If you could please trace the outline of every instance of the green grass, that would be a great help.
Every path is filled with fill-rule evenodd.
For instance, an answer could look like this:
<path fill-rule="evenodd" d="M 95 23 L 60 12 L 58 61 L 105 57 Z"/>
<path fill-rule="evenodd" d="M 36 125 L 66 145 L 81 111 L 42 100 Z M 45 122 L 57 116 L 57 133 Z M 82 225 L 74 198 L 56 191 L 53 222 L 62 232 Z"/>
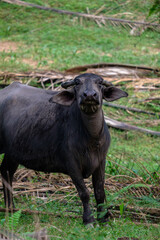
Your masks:
<path fill-rule="evenodd" d="M 155 172 L 159 172 L 160 171 L 160 167 L 159 162 L 160 164 L 159 145 L 159 138 L 157 137 L 151 137 L 147 136 L 144 134 L 132 132 L 125 133 L 119 130 L 120 131 L 118 131 L 114 129 L 110 129 L 110 131 L 112 138 L 111 144 L 108 155 L 107 161 L 108 167 L 106 167 L 106 172 L 114 175 L 119 174 L 127 174 L 133 176 L 133 175 L 121 167 L 116 166 L 112 161 L 112 160 L 117 163 L 131 170 L 141 177 L 143 177 L 144 180 L 151 176 L 148 174 L 144 167 L 146 167 L 149 172 L 151 175 Z M 150 178 L 148 179 L 151 180 Z"/>
<path fill-rule="evenodd" d="M 160 53 L 158 53 L 159 40 L 158 33 L 147 29 L 141 36 L 135 37 L 131 36 L 128 31 L 121 26 L 117 27 L 110 25 L 100 28 L 93 22 L 86 20 L 83 21 L 83 25 L 80 24 L 79 20 L 74 21 L 74 17 L 70 17 L 66 15 L 59 15 L 51 12 L 43 11 L 31 8 L 26 8 L 18 6 L 9 5 L 5 3 L 0 3 L 1 10 L 0 11 L 1 16 L 0 21 L 0 41 L 12 41 L 16 43 L 18 49 L 7 53 L 5 52 L 0 52 L 1 56 L 0 61 L 0 67 L 2 71 L 25 71 L 37 68 L 42 69 L 54 69 L 63 70 L 76 65 L 87 64 L 99 62 L 111 62 L 137 64 L 153 66 L 160 66 Z M 87 7 L 93 11 L 94 11 L 103 5 L 104 1 L 92 1 L 90 4 L 89 1 L 76 3 L 72 1 L 68 3 L 64 1 L 36 1 L 38 4 L 43 3 L 43 5 L 75 11 L 85 12 Z M 143 17 L 147 16 L 150 1 L 144 1 L 144 8 L 142 8 L 138 1 L 133 1 L 127 4 L 122 7 L 117 7 L 125 1 L 114 2 L 106 1 L 105 4 L 105 13 L 108 9 L 115 9 L 112 14 L 121 11 L 128 11 L 129 7 L 131 12 L 136 9 L 133 15 L 139 14 L 140 10 Z M 23 59 L 28 59 L 30 62 L 23 61 Z M 31 63 L 31 60 L 35 62 L 36 66 Z"/>
<path fill-rule="evenodd" d="M 35 215 L 28 216 L 30 215 L 21 214 L 19 222 L 14 230 L 26 236 L 26 232 L 30 233 L 35 231 L 35 225 L 37 226 L 37 230 L 44 228 L 47 228 L 48 234 L 52 236 L 51 239 L 56 239 L 60 238 L 65 239 L 75 239 L 79 240 L 92 239 L 96 239 L 100 240 L 105 239 L 109 239 L 116 240 L 120 237 L 132 237 L 136 238 L 149 240 L 153 239 L 157 240 L 160 233 L 160 229 L 155 226 L 144 226 L 143 223 L 137 225 L 128 218 L 126 219 L 122 217 L 122 218 L 118 220 L 114 220 L 110 221 L 107 225 L 100 225 L 96 223 L 94 228 L 90 228 L 82 225 L 81 213 L 81 207 L 79 207 L 79 202 L 74 201 L 65 203 L 56 201 L 46 205 L 42 208 L 38 208 L 37 205 L 43 202 L 39 200 L 35 204 L 32 198 L 31 202 L 28 198 L 31 209 L 42 210 L 54 213 L 59 215 L 59 217 L 50 216 L 46 215 L 41 215 L 37 216 Z M 10 226 L 9 223 L 4 221 L 4 214 L 0 213 L 1 224 L 3 221 L 4 226 Z M 76 209 L 76 214 L 71 212 Z M 24 203 L 22 207 L 24 207 Z"/>
<path fill-rule="evenodd" d="M 133 237 L 138 238 L 142 240 L 146 239 L 147 240 L 151 240 L 151 239 L 155 240 L 157 239 L 158 240 L 158 237 L 160 233 L 158 228 L 150 226 L 151 227 L 145 227 L 142 225 L 137 226 L 133 223 L 131 221 L 127 221 L 127 223 L 124 219 L 118 220 L 116 220 L 107 226 L 98 226 L 93 229 L 82 226 L 81 221 L 82 220 L 76 220 L 69 217 L 67 218 L 63 218 L 63 222 L 58 218 L 52 218 L 42 217 L 41 223 L 40 225 L 44 227 L 47 225 L 49 232 L 50 235 L 53 236 L 51 239 L 58 239 L 58 237 L 63 238 L 61 239 L 75 240 L 73 239 L 82 240 L 88 239 L 90 240 L 94 239 L 98 240 L 102 240 L 106 239 L 111 240 L 117 240 L 119 236 L 120 237 Z M 33 224 L 33 218 L 31 219 L 30 217 L 30 221 L 28 221 L 29 226 Z M 22 216 L 22 221 L 26 221 L 24 216 L 23 218 Z M 35 228 L 32 228 L 33 232 Z M 30 233 L 30 228 L 29 227 L 29 231 Z M 50 222 L 50 224 L 47 223 Z"/>
<path fill-rule="evenodd" d="M 126 132 L 116 129 L 110 128 L 111 138 L 111 144 L 108 155 L 107 160 L 106 173 L 114 175 L 123 175 L 127 174 L 131 176 L 135 176 L 128 171 L 126 171 L 126 168 L 133 171 L 137 175 L 142 177 L 144 181 L 148 178 L 148 183 L 156 183 L 157 179 L 156 175 L 154 179 L 154 172 L 159 173 L 160 169 L 159 139 L 159 137 L 147 135 L 139 132 L 131 131 L 126 131 Z M 103 107 L 105 115 L 111 118 L 134 125 L 141 128 L 150 129 L 154 131 L 160 131 L 159 116 L 153 116 L 141 113 L 131 112 L 115 108 L 105 106 Z M 141 99 L 146 98 L 148 93 L 137 93 L 132 90 L 127 90 L 129 97 L 120 99 L 115 103 L 129 107 L 135 107 L 147 111 L 153 112 L 159 114 L 160 112 L 160 108 L 158 104 L 156 106 L 155 104 L 149 105 L 146 103 L 135 103 L 135 100 L 139 98 L 139 94 Z M 153 121 L 157 121 L 157 124 L 152 124 Z M 116 165 L 117 162 L 120 166 Z"/>

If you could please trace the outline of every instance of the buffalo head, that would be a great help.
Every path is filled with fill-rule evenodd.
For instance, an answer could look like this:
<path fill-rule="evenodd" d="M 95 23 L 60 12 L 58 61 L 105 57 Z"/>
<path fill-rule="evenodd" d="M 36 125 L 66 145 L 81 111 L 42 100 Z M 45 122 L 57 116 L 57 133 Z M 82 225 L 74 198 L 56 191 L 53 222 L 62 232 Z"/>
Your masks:
<path fill-rule="evenodd" d="M 109 82 L 106 81 L 101 77 L 97 75 L 89 73 L 85 73 L 78 76 L 73 80 L 71 80 L 67 82 L 62 83 L 62 87 L 66 89 L 69 88 L 68 90 L 64 90 L 56 93 L 50 100 L 50 102 L 55 102 L 59 104 L 69 106 L 76 100 L 79 107 L 84 113 L 89 114 L 95 113 L 102 105 L 102 100 L 104 99 L 107 101 L 113 101 L 118 99 L 122 97 L 127 97 L 128 95 L 126 92 L 119 89 L 114 86 Z"/>

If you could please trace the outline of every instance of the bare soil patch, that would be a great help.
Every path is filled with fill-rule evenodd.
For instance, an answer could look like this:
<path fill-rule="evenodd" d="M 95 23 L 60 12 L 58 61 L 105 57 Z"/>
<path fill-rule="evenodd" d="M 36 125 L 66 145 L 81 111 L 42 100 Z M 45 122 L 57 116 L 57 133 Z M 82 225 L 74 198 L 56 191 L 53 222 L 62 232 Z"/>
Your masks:
<path fill-rule="evenodd" d="M 16 59 L 16 61 L 22 61 L 20 62 L 28 65 L 34 69 L 37 69 L 38 67 L 38 61 L 36 61 L 30 58 L 26 58 L 22 59 L 18 60 L 20 59 Z M 11 58 L 12 57 L 8 56 L 4 58 L 4 61 L 8 62 L 9 60 L 10 62 Z"/>
<path fill-rule="evenodd" d="M 27 64 L 34 68 L 37 68 L 38 62 L 30 58 L 26 59 L 24 59 L 26 58 L 22 59 L 22 62 L 25 64 Z"/>
<path fill-rule="evenodd" d="M 0 41 L 0 52 L 4 52 L 2 51 L 6 52 L 10 52 L 13 51 L 13 52 L 17 50 L 19 46 L 19 44 L 15 42 L 9 41 Z"/>

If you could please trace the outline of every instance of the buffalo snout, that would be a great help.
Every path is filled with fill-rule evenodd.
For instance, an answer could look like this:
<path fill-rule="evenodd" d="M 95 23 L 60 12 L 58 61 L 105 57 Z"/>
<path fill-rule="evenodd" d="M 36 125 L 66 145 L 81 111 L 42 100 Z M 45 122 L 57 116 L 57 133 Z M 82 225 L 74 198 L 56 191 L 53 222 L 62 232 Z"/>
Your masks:
<path fill-rule="evenodd" d="M 99 98 L 98 93 L 94 90 L 85 90 L 82 95 L 81 98 L 81 103 L 86 104 L 84 103 L 89 104 L 99 104 Z"/>

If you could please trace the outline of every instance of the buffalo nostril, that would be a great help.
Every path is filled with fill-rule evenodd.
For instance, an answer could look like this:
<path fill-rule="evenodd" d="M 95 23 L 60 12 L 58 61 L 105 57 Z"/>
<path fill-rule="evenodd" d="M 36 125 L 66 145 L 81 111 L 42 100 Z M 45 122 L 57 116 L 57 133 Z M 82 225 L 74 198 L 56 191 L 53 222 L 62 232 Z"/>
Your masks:
<path fill-rule="evenodd" d="M 87 92 L 85 92 L 83 93 L 84 97 L 87 97 Z"/>
<path fill-rule="evenodd" d="M 93 95 L 93 97 L 96 97 L 97 95 L 96 91 Z"/>
<path fill-rule="evenodd" d="M 97 95 L 96 91 L 92 90 L 91 92 L 91 90 L 89 91 L 87 90 L 83 92 L 83 97 L 88 99 L 92 99 L 97 97 Z"/>
<path fill-rule="evenodd" d="M 87 98 L 87 99 L 91 98 L 90 99 L 98 97 L 97 96 L 97 95 L 96 91 L 84 91 L 83 93 L 83 97 Z"/>

